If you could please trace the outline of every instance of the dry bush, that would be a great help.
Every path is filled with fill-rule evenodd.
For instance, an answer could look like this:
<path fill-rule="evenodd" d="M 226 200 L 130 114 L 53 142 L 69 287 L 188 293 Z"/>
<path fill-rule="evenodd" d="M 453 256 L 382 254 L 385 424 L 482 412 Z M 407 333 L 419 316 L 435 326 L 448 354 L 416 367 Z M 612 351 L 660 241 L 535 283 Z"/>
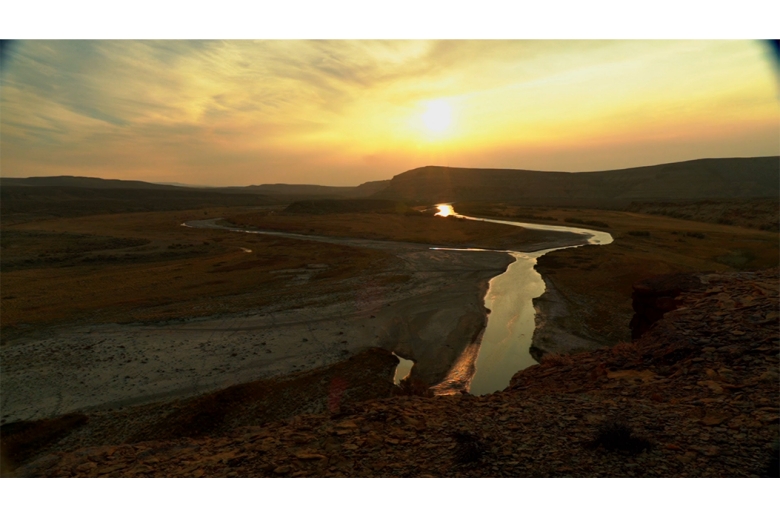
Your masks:
<path fill-rule="evenodd" d="M 601 447 L 609 451 L 619 451 L 631 454 L 637 454 L 647 450 L 651 449 L 652 445 L 648 440 L 634 435 L 634 432 L 630 426 L 624 423 L 616 421 L 610 421 L 601 426 L 598 431 L 597 436 L 591 444 L 592 447 L 597 448 Z"/>
<path fill-rule="evenodd" d="M 455 464 L 468 464 L 476 462 L 480 460 L 487 449 L 482 438 L 472 433 L 465 431 L 455 431 L 452 435 L 456 441 L 455 456 Z"/>

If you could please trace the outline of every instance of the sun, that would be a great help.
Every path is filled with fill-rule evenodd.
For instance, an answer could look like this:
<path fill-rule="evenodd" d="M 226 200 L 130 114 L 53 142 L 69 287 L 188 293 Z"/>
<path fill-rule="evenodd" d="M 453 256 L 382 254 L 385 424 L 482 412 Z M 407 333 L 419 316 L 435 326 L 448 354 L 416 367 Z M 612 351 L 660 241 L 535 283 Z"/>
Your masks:
<path fill-rule="evenodd" d="M 425 126 L 430 133 L 437 135 L 441 134 L 450 127 L 452 120 L 452 109 L 449 103 L 444 100 L 433 100 L 425 103 L 425 111 L 422 116 L 422 120 Z"/>

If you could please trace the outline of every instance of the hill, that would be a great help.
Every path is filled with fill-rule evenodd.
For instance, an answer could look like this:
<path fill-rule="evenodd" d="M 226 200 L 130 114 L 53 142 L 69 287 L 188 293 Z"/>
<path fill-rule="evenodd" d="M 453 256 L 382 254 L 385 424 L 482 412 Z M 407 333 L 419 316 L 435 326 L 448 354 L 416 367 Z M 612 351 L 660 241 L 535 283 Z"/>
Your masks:
<path fill-rule="evenodd" d="M 189 187 L 161 184 L 139 181 L 108 179 L 90 177 L 68 176 L 54 176 L 49 177 L 9 178 L 0 178 L 0 186 L 4 189 L 10 187 L 61 187 L 95 189 L 115 189 L 174 190 L 190 189 Z"/>
<path fill-rule="evenodd" d="M 367 182 L 355 187 L 340 187 L 316 185 L 298 184 L 269 184 L 253 185 L 246 187 L 231 188 L 231 190 L 246 192 L 253 192 L 270 195 L 293 197 L 297 199 L 308 198 L 358 198 L 370 196 L 383 189 L 389 184 L 389 180 L 381 181 Z"/>
<path fill-rule="evenodd" d="M 0 210 L 5 224 L 50 217 L 69 217 L 122 212 L 143 212 L 198 209 L 212 207 L 231 207 L 284 205 L 300 200 L 329 198 L 346 199 L 367 197 L 386 186 L 389 181 L 368 182 L 355 187 L 336 187 L 313 185 L 268 184 L 244 187 L 193 187 L 151 183 L 147 182 L 70 176 L 54 177 L 0 178 Z"/>
<path fill-rule="evenodd" d="M 475 201 L 508 202 L 530 205 L 548 205 L 614 208 L 623 208 L 635 201 L 768 198 L 777 198 L 780 194 L 780 156 L 751 158 L 704 159 L 690 161 L 618 170 L 580 173 L 501 169 L 474 169 L 428 166 L 411 170 L 393 177 L 388 186 L 372 196 L 384 199 L 410 199 L 425 200 L 433 203 Z"/>

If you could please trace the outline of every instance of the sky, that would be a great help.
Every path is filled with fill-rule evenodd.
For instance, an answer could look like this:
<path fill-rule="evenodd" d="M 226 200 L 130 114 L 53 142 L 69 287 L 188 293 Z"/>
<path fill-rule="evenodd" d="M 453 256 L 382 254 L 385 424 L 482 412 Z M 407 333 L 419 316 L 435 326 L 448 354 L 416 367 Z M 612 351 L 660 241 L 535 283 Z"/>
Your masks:
<path fill-rule="evenodd" d="M 202 41 L 150 40 L 16 41 L 6 47 L 0 71 L 0 175 L 7 177 L 69 175 L 220 186 L 277 183 L 352 185 L 389 178 L 404 171 L 426 165 L 571 171 L 604 170 L 712 157 L 780 155 L 780 74 L 766 44 L 747 40 L 217 40 Z"/>

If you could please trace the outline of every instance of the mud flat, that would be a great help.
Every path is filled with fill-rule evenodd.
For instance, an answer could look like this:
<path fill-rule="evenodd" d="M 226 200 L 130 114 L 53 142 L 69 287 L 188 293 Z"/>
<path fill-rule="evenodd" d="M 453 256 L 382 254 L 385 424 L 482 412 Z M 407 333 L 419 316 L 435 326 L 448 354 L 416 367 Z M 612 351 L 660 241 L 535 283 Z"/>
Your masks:
<path fill-rule="evenodd" d="M 234 384 L 303 371 L 335 363 L 369 347 L 383 347 L 415 361 L 411 374 L 430 386 L 441 381 L 467 346 L 472 345 L 484 328 L 487 317 L 483 299 L 489 280 L 504 271 L 513 260 L 508 254 L 496 252 L 477 253 L 435 250 L 420 244 L 308 236 L 286 236 L 389 250 L 402 260 L 394 273 L 409 276 L 406 282 L 389 286 L 381 283 L 354 285 L 350 297 L 315 297 L 303 295 L 296 301 L 285 300 L 256 312 L 147 324 L 107 324 L 72 326 L 49 329 L 35 335 L 8 339 L 0 352 L 2 366 L 2 418 L 4 422 L 44 418 L 78 410 L 103 409 L 177 399 L 223 388 Z M 551 240 L 528 248 L 550 248 Z M 306 270 L 294 281 L 306 284 Z M 566 235 L 562 234 L 553 237 L 556 243 L 565 241 Z"/>

